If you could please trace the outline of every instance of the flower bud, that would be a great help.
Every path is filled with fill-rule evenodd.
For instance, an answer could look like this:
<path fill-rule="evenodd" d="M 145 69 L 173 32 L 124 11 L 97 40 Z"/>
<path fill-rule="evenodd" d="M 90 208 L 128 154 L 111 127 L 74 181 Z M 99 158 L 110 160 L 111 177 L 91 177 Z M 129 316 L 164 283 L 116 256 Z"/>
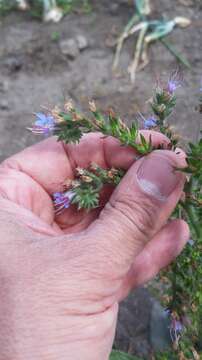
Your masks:
<path fill-rule="evenodd" d="M 72 100 L 67 101 L 64 105 L 64 110 L 68 112 L 72 112 L 74 109 L 73 103 Z"/>
<path fill-rule="evenodd" d="M 90 176 L 82 175 L 81 178 L 84 182 L 89 183 L 91 183 L 93 180 Z"/>
<path fill-rule="evenodd" d="M 162 105 L 158 105 L 156 108 L 156 111 L 161 114 L 162 113 L 166 110 L 166 105 L 164 104 L 160 104 Z"/>
<path fill-rule="evenodd" d="M 96 105 L 94 101 L 89 101 L 89 108 L 91 112 L 96 112 L 97 110 Z"/>
<path fill-rule="evenodd" d="M 79 167 L 77 167 L 76 170 L 77 175 L 82 176 L 84 175 L 84 169 L 83 169 Z"/>

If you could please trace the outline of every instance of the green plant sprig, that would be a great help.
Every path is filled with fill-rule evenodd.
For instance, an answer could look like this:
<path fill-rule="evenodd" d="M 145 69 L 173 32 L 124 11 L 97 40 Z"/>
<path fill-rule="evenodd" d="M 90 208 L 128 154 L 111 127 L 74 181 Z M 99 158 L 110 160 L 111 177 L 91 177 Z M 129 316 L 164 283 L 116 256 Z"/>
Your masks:
<path fill-rule="evenodd" d="M 90 102 L 90 109 L 92 116 L 88 118 L 79 113 L 73 106 L 72 104 L 66 104 L 66 109 L 68 109 L 68 112 L 60 112 L 56 115 L 59 119 L 56 130 L 53 132 L 58 136 L 58 140 L 67 143 L 78 143 L 83 135 L 83 134 L 91 132 L 101 132 L 105 136 L 112 136 L 118 139 L 122 145 L 129 146 L 138 151 L 139 154 L 143 155 L 147 154 L 153 150 L 151 141 L 151 137 L 148 142 L 141 133 L 139 137 L 138 125 L 137 122 L 133 122 L 129 127 L 122 121 L 120 117 L 115 114 L 113 110 L 109 110 L 107 115 L 104 116 L 96 107 L 94 102 Z"/>
<path fill-rule="evenodd" d="M 179 203 L 175 212 L 174 217 L 185 219 L 189 225 L 192 238 L 178 259 L 168 268 L 162 272 L 161 276 L 166 280 L 166 289 L 162 298 L 163 305 L 171 311 L 172 316 L 183 324 L 184 330 L 179 343 L 174 345 L 174 352 L 177 359 L 200 359 L 198 344 L 201 336 L 202 312 L 202 285 L 201 281 L 202 275 L 202 137 L 198 142 L 194 144 L 190 143 L 187 153 L 187 167 L 183 170 L 188 176 L 186 184 L 184 189 L 185 193 L 185 198 Z M 166 103 L 166 97 L 162 96 L 155 96 L 152 106 L 154 112 L 159 118 L 159 130 L 170 138 L 173 150 L 178 144 L 178 138 L 170 128 L 168 124 L 165 125 L 165 121 L 170 113 L 166 108 L 162 106 L 163 115 L 157 110 L 161 108 L 162 103 Z M 175 105 L 175 99 L 169 103 L 172 109 Z M 157 358 L 164 359 L 163 354 Z"/>
<path fill-rule="evenodd" d="M 74 204 L 77 206 L 78 210 L 82 209 L 86 209 L 88 211 L 93 209 L 99 207 L 100 203 L 100 193 L 105 185 L 110 185 L 114 186 L 118 185 L 120 181 L 124 175 L 124 171 L 120 169 L 110 168 L 112 169 L 104 169 L 100 167 L 96 164 L 92 163 L 88 169 L 76 168 L 75 179 L 71 181 L 68 181 L 67 189 L 75 194 L 70 204 Z"/>

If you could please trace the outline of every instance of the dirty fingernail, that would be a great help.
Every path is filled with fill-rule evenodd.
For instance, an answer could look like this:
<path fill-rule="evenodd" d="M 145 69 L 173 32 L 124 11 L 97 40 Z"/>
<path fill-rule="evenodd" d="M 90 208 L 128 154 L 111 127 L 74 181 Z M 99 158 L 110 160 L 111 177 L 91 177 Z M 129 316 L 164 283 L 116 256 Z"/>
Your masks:
<path fill-rule="evenodd" d="M 144 192 L 156 198 L 161 201 L 165 201 L 174 190 L 182 179 L 183 175 L 179 171 L 175 170 L 172 161 L 169 157 L 165 157 L 158 155 L 151 154 L 146 157 L 145 158 L 139 168 L 137 172 L 137 178 L 139 185 Z"/>

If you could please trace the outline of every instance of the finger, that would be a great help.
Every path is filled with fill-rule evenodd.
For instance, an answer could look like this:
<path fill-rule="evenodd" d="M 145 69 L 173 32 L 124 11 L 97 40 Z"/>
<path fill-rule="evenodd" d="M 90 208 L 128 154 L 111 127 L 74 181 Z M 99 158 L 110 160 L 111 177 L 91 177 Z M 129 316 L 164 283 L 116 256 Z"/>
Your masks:
<path fill-rule="evenodd" d="M 51 199 L 41 186 L 30 177 L 23 173 L 9 168 L 0 167 L 0 198 L 6 199 L 10 201 L 10 208 L 13 202 L 22 208 L 29 210 L 36 215 L 42 220 L 47 223 L 51 225 L 54 219 L 54 213 Z M 13 203 L 13 207 L 16 208 Z M 17 211 L 19 215 L 19 210 L 17 210 Z"/>
<path fill-rule="evenodd" d="M 127 169 L 133 163 L 135 158 L 133 149 L 121 146 L 120 145 L 119 141 L 111 137 L 103 139 L 103 135 L 98 133 L 93 133 L 83 136 L 83 137 L 78 145 L 66 145 L 61 142 L 57 142 L 55 138 L 49 138 L 30 147 L 4 161 L 1 166 L 7 167 L 18 170 L 25 173 L 31 177 L 37 182 L 50 194 L 56 191 L 62 190 L 62 183 L 68 178 L 74 178 L 74 171 L 76 167 L 88 167 L 90 163 L 94 162 L 103 167 L 120 167 Z M 151 132 L 146 130 L 142 132 L 147 140 L 151 134 L 153 146 L 159 146 L 161 143 L 165 145 L 169 143 L 169 140 L 163 135 L 153 131 Z"/>
<path fill-rule="evenodd" d="M 160 271 L 162 269 L 169 265 L 180 253 L 189 239 L 189 229 L 187 224 L 182 220 L 173 220 L 164 226 L 156 235 L 145 247 L 141 253 L 137 256 L 123 283 L 119 296 L 121 301 L 125 297 L 129 293 L 132 288 L 140 286 L 147 282 L 156 276 Z"/>
<path fill-rule="evenodd" d="M 1 165 L 1 167 L 11 168 L 24 173 L 30 177 L 43 187 L 50 195 L 59 188 L 61 187 L 63 181 L 68 177 L 73 178 L 73 173 L 71 164 L 64 149 L 62 142 L 57 142 L 55 138 L 49 138 L 32 146 L 27 148 L 19 153 L 5 160 Z"/>
<path fill-rule="evenodd" d="M 121 182 L 112 195 L 109 202 L 102 211 L 97 221 L 89 228 L 90 236 L 94 239 L 94 243 L 97 248 L 101 247 L 100 254 L 101 260 L 105 254 L 109 260 L 108 269 L 105 263 L 105 272 L 113 271 L 115 276 L 124 276 L 128 272 L 135 257 L 141 252 L 145 245 L 165 224 L 180 198 L 186 177 L 179 171 L 177 171 L 173 168 L 185 167 L 186 162 L 181 156 L 178 160 L 178 155 L 173 152 L 165 150 L 158 150 L 137 161 L 129 170 Z"/>
<path fill-rule="evenodd" d="M 51 225 L 48 218 L 44 219 L 45 218 L 41 219 L 40 214 L 35 215 L 35 214 L 27 209 L 26 206 L 23 207 L 3 198 L 0 198 L 0 206 L 3 211 L 7 217 L 8 220 L 10 216 L 14 221 L 15 223 L 17 218 L 18 224 L 20 224 L 25 225 L 24 230 L 24 232 L 26 232 L 25 227 L 30 229 L 35 232 L 34 233 L 35 239 L 37 239 L 37 234 L 39 234 L 41 240 L 41 235 L 50 236 L 55 236 L 63 234 L 62 230 L 55 224 L 52 221 Z M 20 237 L 23 243 L 26 239 L 26 242 L 30 240 L 30 238 L 25 236 L 26 237 Z M 33 240 L 33 236 L 31 239 Z M 4 239 L 0 239 L 0 241 L 2 240 Z"/>
<path fill-rule="evenodd" d="M 122 146 L 118 140 L 112 137 L 107 137 L 104 141 L 104 155 L 107 163 L 107 167 L 111 167 L 120 168 L 128 170 L 130 166 L 134 163 L 134 160 L 139 160 L 140 154 L 133 149 L 129 147 Z M 141 130 L 140 133 L 144 136 L 146 141 L 150 141 L 151 137 L 152 147 L 157 148 L 161 145 L 164 149 L 168 148 L 170 141 L 166 136 L 162 134 L 155 131 L 147 130 Z M 140 142 L 140 134 L 138 138 Z M 134 156 L 135 153 L 135 158 Z"/>

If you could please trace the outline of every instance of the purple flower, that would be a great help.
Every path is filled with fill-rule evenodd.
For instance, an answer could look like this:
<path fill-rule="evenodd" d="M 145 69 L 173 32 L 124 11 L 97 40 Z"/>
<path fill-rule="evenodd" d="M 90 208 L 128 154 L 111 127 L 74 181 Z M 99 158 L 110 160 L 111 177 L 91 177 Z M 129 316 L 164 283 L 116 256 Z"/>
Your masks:
<path fill-rule="evenodd" d="M 67 191 L 65 192 L 55 192 L 53 195 L 53 201 L 56 215 L 58 215 L 62 213 L 65 209 L 69 208 L 71 201 L 75 195 L 76 194 L 72 191 Z"/>
<path fill-rule="evenodd" d="M 181 87 L 182 83 L 182 75 L 179 70 L 177 70 L 173 72 L 170 77 L 167 84 L 167 90 L 169 93 L 169 94 L 173 95 L 177 88 Z"/>
<path fill-rule="evenodd" d="M 171 310 L 169 308 L 165 308 L 164 311 L 165 314 L 170 316 L 171 314 Z"/>
<path fill-rule="evenodd" d="M 173 342 L 177 342 L 178 343 L 181 336 L 182 332 L 184 328 L 182 323 L 180 321 L 173 318 L 171 321 L 170 329 L 170 333 L 171 339 Z"/>
<path fill-rule="evenodd" d="M 194 240 L 190 239 L 189 238 L 188 243 L 191 247 L 192 246 L 194 245 Z"/>
<path fill-rule="evenodd" d="M 153 117 L 149 117 L 151 118 L 144 119 L 144 129 L 149 129 L 156 126 L 157 124 L 157 120 Z"/>
<path fill-rule="evenodd" d="M 56 122 L 55 124 L 55 120 L 52 115 L 49 114 L 47 115 L 43 113 L 36 113 L 36 119 L 34 124 L 32 128 L 28 128 L 35 134 L 43 134 L 47 135 L 50 133 L 52 133 L 55 128 Z"/>

